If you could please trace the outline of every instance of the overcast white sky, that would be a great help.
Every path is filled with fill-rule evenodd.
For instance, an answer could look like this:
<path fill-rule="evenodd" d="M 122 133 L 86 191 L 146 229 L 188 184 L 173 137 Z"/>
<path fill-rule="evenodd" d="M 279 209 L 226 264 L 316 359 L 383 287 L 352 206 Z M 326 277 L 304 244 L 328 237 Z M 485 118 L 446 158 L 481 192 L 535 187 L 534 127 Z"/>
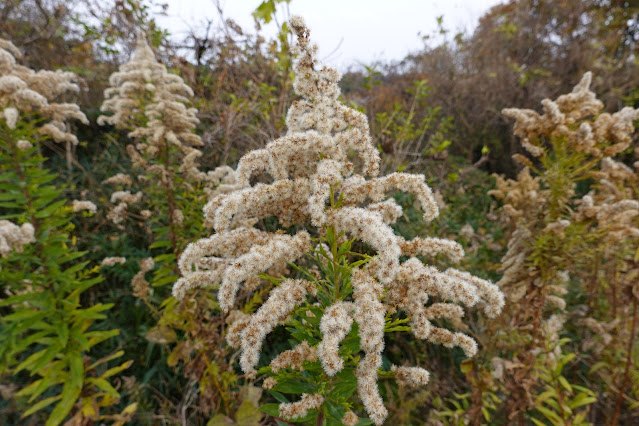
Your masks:
<path fill-rule="evenodd" d="M 473 31 L 480 16 L 502 0 L 292 0 L 289 6 L 290 13 L 302 15 L 311 29 L 311 37 L 320 46 L 320 57 L 325 62 L 341 68 L 358 63 L 369 64 L 377 59 L 400 60 L 408 53 L 419 49 L 423 44 L 418 34 L 432 34 L 437 28 L 436 17 L 443 15 L 445 27 L 454 33 L 460 30 Z M 213 18 L 215 23 L 219 21 L 213 0 L 165 0 L 169 5 L 168 16 L 159 18 L 159 23 L 178 37 L 183 36 L 189 27 L 196 28 L 205 26 L 206 18 Z M 231 18 L 244 28 L 253 29 L 252 13 L 262 0 L 219 0 L 226 18 Z M 276 33 L 274 24 L 269 24 L 264 29 L 267 35 Z"/>

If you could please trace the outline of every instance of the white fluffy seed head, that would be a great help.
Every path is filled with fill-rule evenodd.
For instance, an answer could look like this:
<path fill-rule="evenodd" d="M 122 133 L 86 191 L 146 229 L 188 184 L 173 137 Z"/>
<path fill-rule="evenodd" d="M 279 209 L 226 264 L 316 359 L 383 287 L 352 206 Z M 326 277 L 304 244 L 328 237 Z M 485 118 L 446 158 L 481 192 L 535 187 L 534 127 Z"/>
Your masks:
<path fill-rule="evenodd" d="M 353 309 L 352 304 L 347 302 L 338 302 L 325 309 L 320 322 L 320 330 L 322 334 L 322 340 L 318 347 L 318 355 L 324 370 L 329 376 L 333 376 L 343 369 L 343 360 L 338 354 L 339 348 L 339 344 L 346 336 L 351 328 L 353 320 L 351 313 Z"/>
<path fill-rule="evenodd" d="M 399 385 L 403 387 L 415 388 L 426 385 L 429 381 L 430 375 L 428 371 L 422 368 L 418 367 L 400 367 L 393 365 L 390 370 L 395 373 L 395 378 Z"/>
<path fill-rule="evenodd" d="M 301 400 L 296 402 L 288 403 L 283 403 L 279 405 L 279 413 L 283 418 L 293 420 L 307 415 L 309 410 L 320 408 L 324 401 L 324 397 L 318 394 L 302 394 Z"/>
<path fill-rule="evenodd" d="M 77 120 L 85 124 L 90 122 L 75 103 L 60 103 L 55 100 L 77 94 L 80 90 L 77 81 L 77 76 L 71 72 L 59 70 L 55 71 L 39 70 L 38 72 L 17 63 L 15 59 L 21 56 L 19 50 L 9 41 L 0 38 L 0 121 L 4 121 L 9 130 L 14 130 L 19 126 L 21 121 L 36 113 L 38 117 L 38 121 L 32 121 L 39 136 L 51 139 L 55 142 L 77 144 L 79 139 L 70 131 L 68 121 Z M 18 142 L 19 149 L 26 150 L 30 148 L 30 142 L 22 140 Z"/>
<path fill-rule="evenodd" d="M 353 269 L 350 278 L 353 290 L 352 300 L 336 300 L 323 311 L 319 325 L 322 339 L 315 349 L 304 342 L 275 358 L 271 365 L 273 373 L 285 368 L 301 369 L 304 361 L 318 358 L 325 373 L 332 377 L 344 368 L 344 361 L 339 355 L 339 346 L 351 329 L 353 321 L 357 322 L 363 356 L 357 368 L 358 393 L 369 416 L 375 424 L 382 424 L 388 414 L 378 390 L 377 372 L 381 365 L 386 314 L 401 310 L 410 318 L 412 331 L 417 337 L 449 346 L 460 346 L 469 357 L 477 351 L 475 341 L 465 335 L 433 326 L 429 321 L 443 318 L 459 322 L 464 311 L 457 303 L 472 306 L 481 301 L 488 316 L 497 315 L 503 305 L 503 297 L 495 285 L 452 268 L 443 272 L 422 263 L 416 256 L 444 255 L 456 263 L 463 257 L 463 248 L 453 241 L 434 238 L 418 238 L 408 241 L 394 233 L 392 226 L 404 213 L 392 196 L 392 192 L 409 192 L 423 212 L 424 220 L 430 221 L 438 215 L 438 206 L 424 176 L 400 173 L 379 177 L 379 153 L 372 143 L 365 115 L 339 103 L 339 76 L 334 69 L 318 66 L 317 49 L 310 43 L 308 29 L 301 18 L 295 16 L 289 23 L 298 41 L 295 92 L 303 98 L 294 102 L 288 112 L 286 135 L 242 157 L 236 171 L 224 169 L 211 173 L 210 179 L 218 184 L 228 175 L 228 180 L 212 192 L 203 214 L 217 233 L 189 245 L 178 261 L 182 276 L 174 285 L 173 294 L 181 299 L 190 288 L 215 287 L 220 305 L 228 313 L 234 306 L 239 291 L 250 292 L 260 283 L 260 275 L 273 270 L 284 271 L 286 262 L 296 262 L 326 242 L 310 239 L 325 236 L 329 227 L 343 239 L 352 238 L 365 242 L 374 253 L 365 266 Z M 264 339 L 279 324 L 296 312 L 296 308 L 318 291 L 315 282 L 286 279 L 286 272 L 277 272 L 283 279 L 254 315 L 236 314 L 227 334 L 228 344 L 241 349 L 240 366 L 247 375 L 255 375 Z M 280 414 L 287 418 L 297 418 L 324 403 L 320 395 L 304 395 L 301 401 L 281 405 Z M 399 380 L 423 384 L 428 381 L 428 373 L 418 368 L 401 367 L 396 373 Z M 254 224 L 275 224 L 276 231 L 260 231 Z M 353 413 L 344 417 L 344 424 L 356 424 L 357 416 Z M 265 175 L 270 175 L 270 183 L 253 182 Z M 311 274 L 322 282 L 318 269 Z M 404 254 L 411 258 L 405 262 L 399 261 Z M 432 297 L 439 302 L 425 306 Z M 274 386 L 274 381 L 267 381 L 265 387 Z"/>
<path fill-rule="evenodd" d="M 26 223 L 19 226 L 7 220 L 0 220 L 0 256 L 7 258 L 10 252 L 14 251 L 19 253 L 23 251 L 23 247 L 27 244 L 35 242 L 35 229 L 30 223 Z"/>
<path fill-rule="evenodd" d="M 73 200 L 72 204 L 73 212 L 87 211 L 93 214 L 97 213 L 97 207 L 93 202 L 89 201 L 85 201 Z"/>

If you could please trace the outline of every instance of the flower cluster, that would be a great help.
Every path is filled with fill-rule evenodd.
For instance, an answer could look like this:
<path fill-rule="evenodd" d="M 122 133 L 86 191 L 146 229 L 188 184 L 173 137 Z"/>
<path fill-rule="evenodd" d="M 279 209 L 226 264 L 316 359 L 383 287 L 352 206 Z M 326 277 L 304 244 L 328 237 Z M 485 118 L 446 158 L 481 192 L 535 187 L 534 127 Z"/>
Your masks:
<path fill-rule="evenodd" d="M 129 188 L 136 182 L 144 187 L 159 181 L 164 193 L 169 200 L 171 211 L 167 212 L 171 226 L 181 224 L 183 217 L 181 210 L 175 207 L 178 190 L 193 191 L 194 185 L 201 185 L 209 191 L 218 184 L 219 176 L 205 173 L 199 170 L 197 160 L 203 154 L 198 148 L 204 144 L 195 131 L 198 121 L 196 108 L 187 107 L 194 92 L 178 75 L 168 72 L 165 66 L 158 62 L 144 35 L 140 33 L 131 60 L 120 67 L 118 72 L 112 74 L 109 81 L 111 86 L 106 90 L 102 111 L 112 114 L 99 116 L 98 121 L 100 125 L 111 124 L 118 128 L 128 130 L 128 136 L 135 142 L 126 148 L 135 168 L 141 170 L 141 174 L 135 177 L 120 173 L 106 179 L 105 183 Z M 137 198 L 125 197 L 126 191 L 119 191 L 113 194 L 111 202 L 116 204 L 108 214 L 109 219 L 118 226 L 127 216 L 127 205 L 141 200 L 141 192 Z M 153 213 L 142 210 L 143 219 L 150 217 Z"/>
<path fill-rule="evenodd" d="M 600 304 L 602 299 L 607 299 L 612 312 L 605 315 L 587 310 L 579 323 L 591 331 L 591 335 L 583 340 L 581 348 L 599 357 L 619 356 L 625 350 L 626 342 L 634 338 L 632 324 L 633 312 L 639 302 L 639 285 L 636 280 L 639 275 L 636 255 L 639 236 L 639 181 L 638 162 L 632 167 L 606 156 L 601 162 L 601 168 L 595 175 L 596 180 L 587 194 L 582 197 L 573 215 L 574 220 L 586 225 L 591 235 L 598 237 L 594 253 L 595 262 L 592 273 L 596 280 L 608 284 L 592 297 Z M 616 265 L 615 269 L 598 268 L 600 262 L 606 265 Z"/>
<path fill-rule="evenodd" d="M 19 50 L 9 41 L 0 38 L 0 117 L 9 129 L 15 129 L 23 115 L 30 115 L 37 113 L 41 121 L 36 128 L 41 137 L 48 137 L 57 142 L 64 142 L 74 144 L 78 144 L 78 139 L 70 130 L 67 123 L 68 119 L 76 119 L 87 125 L 89 121 L 76 104 L 72 103 L 58 102 L 64 95 L 80 92 L 76 75 L 70 72 L 41 70 L 37 72 L 15 62 L 22 56 Z M 22 140 L 18 142 L 20 149 L 28 149 L 29 141 Z"/>
<path fill-rule="evenodd" d="M 102 260 L 101 265 L 101 266 L 105 266 L 108 267 L 113 266 L 117 264 L 122 264 L 126 263 L 126 258 L 122 257 L 107 257 Z"/>
<path fill-rule="evenodd" d="M 390 370 L 396 374 L 395 378 L 401 386 L 414 388 L 425 385 L 428 383 L 430 377 L 429 372 L 419 367 L 400 367 L 393 365 Z"/>
<path fill-rule="evenodd" d="M 453 262 L 464 256 L 462 247 L 453 241 L 433 238 L 418 238 L 408 241 L 395 234 L 391 226 L 402 214 L 402 208 L 388 195 L 396 190 L 411 193 L 424 211 L 424 220 L 429 221 L 438 216 L 438 207 L 423 175 L 397 173 L 378 178 L 380 157 L 371 141 L 366 115 L 339 103 L 338 72 L 328 67 L 318 68 L 315 57 L 317 48 L 309 42 L 309 31 L 300 17 L 294 17 L 289 24 L 299 40 L 295 90 L 303 98 L 293 103 L 287 115 L 288 132 L 262 149 L 250 152 L 241 159 L 230 183 L 231 191 L 218 193 L 203 209 L 216 234 L 190 244 L 183 253 L 179 263 L 182 276 L 174 285 L 173 295 L 181 299 L 188 290 L 199 287 L 217 287 L 220 306 L 228 313 L 234 305 L 239 291 L 253 289 L 260 274 L 283 270 L 282 265 L 300 260 L 313 250 L 311 235 L 324 235 L 329 228 L 366 243 L 376 254 L 363 268 L 353 268 L 350 278 L 353 290 L 352 299 L 338 300 L 326 307 L 320 321 L 321 343 L 312 348 L 305 342 L 279 356 L 271 367 L 301 368 L 301 362 L 318 357 L 326 374 L 332 377 L 345 367 L 338 353 L 339 345 L 356 321 L 358 326 L 361 348 L 364 352 L 356 371 L 359 395 L 368 414 L 375 424 L 382 424 L 388 414 L 377 387 L 377 371 L 381 368 L 386 314 L 402 310 L 410 319 L 413 333 L 420 338 L 449 347 L 460 346 L 469 357 L 475 354 L 478 346 L 470 336 L 434 326 L 431 320 L 444 319 L 459 320 L 465 313 L 458 303 L 470 306 L 481 304 L 488 317 L 499 315 L 504 303 L 503 295 L 494 284 L 452 268 L 444 271 L 425 265 L 417 256 L 447 255 Z M 240 366 L 245 373 L 255 375 L 263 340 L 278 324 L 285 322 L 291 313 L 317 291 L 314 282 L 285 278 L 270 294 L 269 298 L 252 316 L 236 312 L 226 340 L 241 349 Z M 295 418 L 322 404 L 322 395 L 304 395 L 301 401 L 279 406 L 282 417 Z M 403 383 L 425 384 L 429 375 L 424 369 L 396 368 L 398 380 Z M 262 220 L 274 216 L 282 229 L 272 232 L 257 229 Z M 260 182 L 258 178 L 265 175 L 272 177 L 271 183 Z M 346 420 L 352 425 L 357 416 L 353 413 Z M 402 255 L 410 258 L 401 263 Z"/>
<path fill-rule="evenodd" d="M 0 220 L 0 256 L 7 257 L 11 251 L 22 252 L 24 245 L 35 242 L 34 228 L 30 223 L 26 223 L 19 226 L 7 220 Z"/>
<path fill-rule="evenodd" d="M 132 287 L 134 296 L 139 298 L 143 300 L 147 298 L 150 292 L 150 286 L 148 282 L 145 278 L 145 274 L 149 271 L 153 269 L 155 265 L 153 258 L 149 258 L 141 259 L 140 264 L 141 269 L 133 278 L 131 282 Z"/>
<path fill-rule="evenodd" d="M 272 372 L 277 373 L 280 369 L 287 368 L 291 368 L 297 370 L 303 370 L 303 363 L 308 361 L 312 362 L 318 359 L 317 348 L 309 346 L 308 342 L 304 341 L 291 350 L 284 351 L 271 361 L 270 365 Z"/>
<path fill-rule="evenodd" d="M 505 179 L 501 177 L 497 177 L 496 189 L 488 192 L 496 198 L 503 201 L 503 216 L 510 222 L 513 229 L 507 244 L 507 252 L 502 258 L 500 271 L 503 275 L 497 284 L 506 292 L 510 301 L 514 303 L 520 302 L 532 286 L 538 283 L 539 273 L 530 270 L 528 261 L 533 249 L 530 242 L 536 226 L 542 228 L 544 233 L 560 230 L 563 226 L 560 222 L 551 222 L 547 224 L 537 224 L 537 218 L 543 217 L 543 212 L 547 211 L 548 205 L 549 191 L 542 188 L 542 179 L 538 176 L 531 176 L 530 169 L 526 167 L 518 175 L 516 179 Z M 552 287 L 558 293 L 565 291 L 557 286 Z"/>
<path fill-rule="evenodd" d="M 102 111 L 113 113 L 109 116 L 102 115 L 98 119 L 99 125 L 110 124 L 120 128 L 130 130 L 129 136 L 138 142 L 135 147 L 138 153 L 146 153 L 148 157 L 159 157 L 167 144 L 178 148 L 183 156 L 183 169 L 202 180 L 206 176 L 197 170 L 197 166 L 194 162 L 197 157 L 201 156 L 201 152 L 193 147 L 201 147 L 203 143 L 198 135 L 193 132 L 199 121 L 196 116 L 197 110 L 186 106 L 193 94 L 192 90 L 178 75 L 169 73 L 164 65 L 158 62 L 143 33 L 139 33 L 136 48 L 130 61 L 120 66 L 119 71 L 111 75 L 109 82 L 111 86 L 105 92 L 105 100 L 102 105 Z M 116 182 L 123 182 L 121 177 Z"/>
<path fill-rule="evenodd" d="M 73 200 L 72 204 L 73 212 L 87 211 L 92 214 L 95 214 L 97 211 L 97 207 L 93 202 L 89 201 Z"/>
<path fill-rule="evenodd" d="M 590 89 L 592 74 L 587 72 L 571 93 L 559 96 L 555 101 L 548 99 L 542 100 L 544 114 L 540 114 L 533 110 L 511 108 L 502 110 L 504 115 L 515 119 L 514 133 L 521 138 L 522 146 L 534 157 L 540 157 L 546 155 L 543 138 L 565 138 L 571 148 L 598 157 L 614 155 L 623 151 L 632 143 L 632 134 L 634 130 L 633 121 L 639 119 L 639 110 L 627 106 L 614 114 L 602 113 L 603 104 Z M 596 120 L 589 120 L 592 116 L 596 116 Z"/>
<path fill-rule="evenodd" d="M 129 204 L 138 203 L 141 201 L 143 193 L 139 191 L 133 195 L 129 190 L 125 191 L 117 191 L 111 194 L 111 203 L 116 204 L 107 214 L 107 218 L 117 225 L 123 222 L 126 217 L 127 211 Z"/>
<path fill-rule="evenodd" d="M 575 172 L 570 172 L 572 179 L 598 178 L 600 191 L 594 190 L 584 196 L 572 217 L 562 217 L 562 211 L 554 207 L 568 204 L 575 194 L 575 183 L 563 178 L 565 184 L 560 191 L 551 189 L 553 179 L 557 179 L 554 174 L 531 176 L 530 169 L 539 169 L 524 155 L 516 154 L 513 158 L 525 166 L 514 181 L 497 176 L 497 188 L 489 193 L 504 202 L 504 213 L 515 229 L 508 243 L 508 250 L 502 261 L 500 287 L 509 289 L 509 296 L 515 302 L 520 300 L 531 285 L 538 285 L 540 271 L 532 272 L 526 262 L 532 252 L 532 246 L 529 242 L 537 227 L 544 234 L 552 234 L 564 240 L 566 229 L 573 223 L 596 219 L 602 228 L 606 228 L 605 237 L 609 242 L 622 240 L 628 236 L 639 236 L 639 231 L 632 223 L 632 218 L 639 214 L 639 205 L 623 187 L 625 182 L 636 178 L 632 169 L 622 163 L 614 161 L 609 157 L 625 150 L 630 146 L 634 130 L 633 121 L 639 119 L 639 110 L 627 107 L 613 114 L 602 113 L 603 104 L 590 89 L 592 74 L 587 72 L 571 93 L 559 96 L 555 101 L 544 99 L 542 103 L 544 113 L 540 114 L 532 110 L 511 108 L 502 110 L 504 115 L 515 119 L 514 133 L 521 138 L 522 147 L 544 167 L 551 161 L 547 155 L 550 143 L 556 149 L 568 150 L 573 165 Z M 557 308 L 565 304 L 561 298 L 565 292 L 563 285 L 568 281 L 559 277 L 547 288 L 551 291 L 546 301 Z M 601 171 L 593 171 L 595 162 L 601 158 Z M 583 166 L 591 161 L 591 168 Z"/>
<path fill-rule="evenodd" d="M 322 406 L 324 399 L 321 395 L 315 394 L 310 395 L 308 394 L 303 394 L 300 401 L 289 403 L 284 403 L 280 405 L 280 413 L 284 418 L 293 419 L 305 416 L 309 410 L 318 408 Z"/>
<path fill-rule="evenodd" d="M 611 244 L 609 250 L 614 251 L 614 244 L 628 242 L 628 238 L 639 238 L 639 229 L 634 217 L 639 216 L 639 203 L 632 189 L 639 183 L 639 175 L 634 170 L 623 163 L 607 157 L 601 161 L 601 169 L 596 175 L 599 179 L 590 192 L 583 197 L 575 215 L 575 219 L 581 221 L 593 221 L 599 230 L 604 231 L 606 243 Z"/>

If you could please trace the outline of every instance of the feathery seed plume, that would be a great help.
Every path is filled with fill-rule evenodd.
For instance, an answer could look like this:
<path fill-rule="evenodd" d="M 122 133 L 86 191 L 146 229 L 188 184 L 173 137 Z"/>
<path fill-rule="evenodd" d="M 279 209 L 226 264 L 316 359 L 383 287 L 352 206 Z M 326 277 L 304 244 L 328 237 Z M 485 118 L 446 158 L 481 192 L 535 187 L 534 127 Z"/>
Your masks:
<path fill-rule="evenodd" d="M 412 195 L 422 209 L 425 222 L 434 219 L 439 213 L 437 202 L 423 175 L 400 173 L 379 177 L 380 154 L 371 141 L 366 115 L 339 103 L 339 74 L 332 68 L 319 66 L 316 59 L 317 49 L 309 40 L 309 31 L 301 17 L 292 17 L 290 25 L 298 40 L 294 89 L 301 98 L 293 103 L 287 114 L 288 133 L 258 150 L 251 151 L 242 157 L 235 172 L 225 166 L 208 174 L 216 183 L 223 182 L 211 195 L 203 211 L 207 222 L 213 225 L 214 235 L 189 244 L 178 262 L 182 276 L 173 286 L 173 295 L 179 299 L 192 289 L 206 287 L 216 289 L 221 308 L 233 317 L 227 335 L 227 343 L 240 349 L 240 366 L 248 376 L 255 375 L 264 338 L 279 324 L 298 312 L 297 308 L 318 292 L 315 282 L 283 278 L 253 315 L 232 311 L 239 292 L 253 291 L 261 284 L 260 275 L 280 268 L 288 262 L 304 262 L 304 255 L 324 249 L 331 261 L 333 254 L 311 238 L 324 236 L 330 227 L 344 241 L 350 237 L 366 243 L 375 254 L 363 268 L 354 268 L 349 278 L 353 289 L 352 300 L 335 300 L 325 307 L 319 323 L 321 341 L 316 347 L 303 342 L 276 357 L 271 364 L 273 374 L 284 368 L 300 369 L 305 361 L 319 359 L 326 375 L 334 376 L 345 367 L 338 348 L 356 321 L 363 355 L 356 369 L 358 393 L 371 420 L 379 426 L 389 414 L 377 389 L 378 371 L 381 367 L 386 315 L 401 310 L 410 318 L 413 335 L 435 343 L 461 347 L 468 356 L 474 355 L 478 346 L 469 336 L 433 326 L 430 321 L 444 318 L 459 321 L 465 311 L 456 303 L 473 306 L 479 302 L 489 317 L 498 316 L 505 302 L 498 286 L 456 269 L 442 271 L 422 263 L 416 256 L 444 256 L 457 263 L 464 255 L 462 247 L 454 241 L 435 238 L 418 238 L 408 241 L 394 233 L 392 226 L 404 213 L 391 194 L 400 190 Z M 282 417 L 294 419 L 323 404 L 323 395 L 303 395 L 301 401 L 279 405 Z M 402 367 L 397 371 L 398 380 L 421 385 L 427 382 L 428 374 L 425 370 Z M 262 220 L 277 222 L 277 230 L 268 232 L 261 229 Z M 253 176 L 270 174 L 271 183 L 253 183 Z M 344 424 L 356 424 L 357 416 L 351 411 L 344 416 Z M 321 270 L 310 268 L 311 276 L 321 280 Z M 275 387 L 274 381 L 264 381 L 264 388 Z M 441 302 L 426 306 L 431 298 Z M 402 264 L 402 255 L 410 256 Z"/>

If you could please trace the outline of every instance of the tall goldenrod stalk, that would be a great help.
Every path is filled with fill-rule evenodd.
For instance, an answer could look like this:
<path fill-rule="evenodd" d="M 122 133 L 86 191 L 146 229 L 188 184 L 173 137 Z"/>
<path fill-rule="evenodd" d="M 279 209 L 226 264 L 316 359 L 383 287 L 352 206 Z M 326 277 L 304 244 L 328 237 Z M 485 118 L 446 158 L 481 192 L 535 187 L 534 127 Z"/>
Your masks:
<path fill-rule="evenodd" d="M 0 215 L 0 335 L 0 375 L 3 379 L 3 399 L 14 399 L 22 419 L 33 415 L 32 422 L 49 426 L 61 424 L 65 419 L 70 424 L 82 424 L 106 420 L 126 421 L 135 410 L 136 404 L 132 404 L 121 415 L 109 416 L 100 411 L 118 402 L 120 395 L 111 383 L 111 377 L 128 367 L 130 361 L 107 370 L 106 363 L 123 355 L 121 350 L 101 359 L 92 359 L 90 352 L 93 347 L 118 334 L 119 330 L 96 330 L 92 328 L 96 320 L 107 318 L 104 313 L 112 304 L 97 303 L 90 307 L 84 307 L 85 292 L 101 281 L 97 267 L 91 268 L 75 248 L 72 219 L 76 212 L 95 213 L 96 206 L 89 200 L 74 200 L 70 206 L 63 196 L 64 186 L 55 184 L 56 175 L 43 168 L 44 158 L 41 154 L 41 145 L 46 142 L 77 144 L 78 140 L 71 131 L 70 122 L 73 118 L 87 124 L 87 119 L 76 104 L 57 101 L 79 91 L 75 75 L 68 72 L 34 71 L 16 63 L 21 54 L 10 42 L 0 39 Z"/>
<path fill-rule="evenodd" d="M 301 18 L 295 17 L 289 22 L 298 39 L 295 90 L 302 98 L 294 102 L 287 115 L 288 134 L 242 157 L 234 174 L 237 187 L 212 199 L 203 209 L 207 220 L 213 224 L 216 234 L 188 245 L 179 262 L 182 277 L 174 284 L 173 293 L 179 299 L 194 288 L 215 287 L 221 308 L 232 317 L 226 341 L 240 349 L 240 366 L 249 378 L 256 377 L 263 340 L 280 324 L 286 324 L 298 344 L 272 361 L 263 387 L 283 390 L 292 377 L 307 382 L 300 400 L 281 404 L 274 415 L 289 419 L 313 418 L 320 423 L 325 416 L 352 425 L 356 420 L 348 396 L 335 394 L 336 386 L 347 379 L 342 372 L 350 372 L 366 412 L 375 424 L 382 424 L 388 415 L 377 386 L 386 330 L 409 321 L 414 336 L 450 347 L 460 347 L 468 357 L 478 351 L 476 341 L 467 335 L 438 326 L 441 318 L 457 323 L 465 313 L 458 304 L 469 306 L 481 305 L 489 318 L 499 315 L 505 300 L 496 285 L 453 268 L 442 271 L 423 263 L 418 256 L 446 255 L 455 262 L 463 256 L 462 247 L 453 241 L 434 238 L 417 238 L 407 241 L 394 233 L 391 226 L 402 214 L 402 208 L 387 194 L 398 191 L 411 193 L 422 208 L 426 222 L 438 216 L 438 208 L 423 175 L 396 173 L 378 178 L 380 157 L 371 140 L 365 115 L 339 103 L 338 73 L 330 67 L 317 68 L 317 48 L 309 42 L 309 31 Z M 253 315 L 232 310 L 240 294 L 260 287 L 267 282 L 275 285 L 268 298 Z M 395 366 L 390 374 L 406 385 L 424 385 L 428 379 L 428 372 L 420 368 Z M 359 337 L 357 345 L 346 344 L 352 334 Z M 260 176 L 270 176 L 268 183 L 259 181 Z M 302 368 L 311 374 L 300 377 Z"/>
<path fill-rule="evenodd" d="M 573 277 L 579 279 L 581 272 L 578 265 L 593 264 L 589 254 L 593 243 L 620 236 L 619 229 L 628 229 L 629 220 L 636 214 L 636 203 L 609 204 L 598 210 L 591 193 L 581 200 L 576 196 L 577 184 L 602 176 L 600 171 L 610 167 L 610 158 L 626 150 L 632 142 L 633 121 L 639 118 L 639 111 L 627 107 L 614 114 L 602 113 L 603 105 L 590 89 L 592 76 L 587 72 L 571 93 L 542 101 L 543 115 L 531 110 L 505 109 L 503 114 L 516 120 L 514 130 L 528 156 L 517 154 L 513 157 L 525 167 L 514 181 L 498 177 L 497 188 L 491 194 L 504 201 L 504 218 L 510 222 L 511 230 L 507 253 L 502 260 L 503 278 L 497 283 L 504 291 L 513 308 L 502 317 L 510 331 L 509 336 L 493 345 L 513 353 L 508 373 L 501 376 L 509 396 L 505 412 L 523 423 L 527 409 L 535 408 L 543 412 L 535 398 L 543 385 L 544 371 L 562 364 L 559 336 L 567 315 L 574 314 L 567 310 L 566 295 Z M 595 216 L 608 226 L 606 230 L 589 233 L 587 227 Z M 561 409 L 558 415 L 566 421 L 575 421 L 582 413 Z M 547 327 L 551 322 L 559 326 Z M 549 348 L 548 341 L 555 341 Z"/>
<path fill-rule="evenodd" d="M 110 78 L 111 87 L 106 90 L 102 110 L 110 115 L 99 116 L 98 123 L 105 125 L 110 124 L 127 132 L 127 151 L 133 166 L 131 174 L 116 174 L 103 182 L 118 189 L 111 194 L 112 205 L 107 218 L 120 228 L 143 225 L 149 237 L 147 243 L 148 257 L 139 259 L 140 269 L 131 282 L 133 294 L 145 303 L 158 319 L 158 324 L 146 334 L 147 340 L 157 344 L 172 344 L 178 339 L 175 330 L 181 331 L 184 338 L 173 347 L 168 362 L 172 366 L 181 361 L 185 362 L 184 373 L 189 379 L 188 387 L 192 386 L 192 379 L 200 382 L 200 409 L 207 414 L 218 411 L 233 415 L 232 406 L 228 401 L 233 391 L 228 383 L 223 384 L 229 377 L 219 377 L 219 371 L 223 369 L 224 356 L 214 360 L 202 340 L 218 347 L 221 333 L 215 330 L 225 324 L 217 318 L 210 315 L 211 301 L 190 299 L 181 302 L 167 295 L 166 286 L 180 277 L 177 260 L 188 240 L 202 234 L 205 225 L 198 212 L 206 202 L 208 196 L 233 184 L 224 168 L 208 173 L 200 171 L 197 161 L 203 153 L 199 150 L 204 144 L 196 132 L 197 110 L 191 106 L 192 90 L 181 77 L 168 71 L 156 58 L 144 35 L 139 34 L 136 47 L 130 61 L 122 65 Z M 152 276 L 147 282 L 147 274 Z"/>

